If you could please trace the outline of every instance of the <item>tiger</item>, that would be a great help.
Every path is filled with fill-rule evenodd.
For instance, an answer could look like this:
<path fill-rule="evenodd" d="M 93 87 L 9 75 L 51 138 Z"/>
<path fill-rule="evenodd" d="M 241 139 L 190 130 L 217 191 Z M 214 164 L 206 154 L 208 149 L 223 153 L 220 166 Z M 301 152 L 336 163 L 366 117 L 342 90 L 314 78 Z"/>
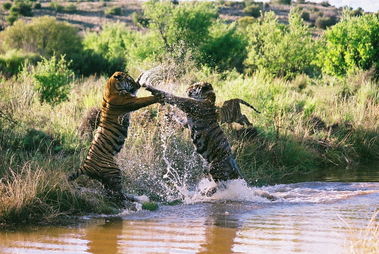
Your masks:
<path fill-rule="evenodd" d="M 186 114 L 188 127 L 191 133 L 191 138 L 197 152 L 207 161 L 209 168 L 209 172 L 215 182 L 219 182 L 228 180 L 242 178 L 241 170 L 232 154 L 231 147 L 223 131 L 217 121 L 217 116 L 215 104 L 216 96 L 211 84 L 206 82 L 198 82 L 193 84 L 188 87 L 187 92 L 188 98 L 178 97 L 150 86 L 149 79 L 149 75 L 142 74 L 139 80 L 140 84 L 147 90 L 151 92 L 154 96 L 158 97 L 164 102 L 173 105 L 177 107 Z"/>
<path fill-rule="evenodd" d="M 128 133 L 128 129 L 130 118 L 130 112 L 134 111 L 147 106 L 158 102 L 158 97 L 152 96 L 137 98 L 136 93 L 141 85 L 125 72 L 115 72 L 107 81 L 104 88 L 102 106 L 99 126 L 96 131 L 87 155 L 81 167 L 69 176 L 67 180 L 72 181 L 84 174 L 101 182 L 107 191 L 117 200 L 123 200 L 128 199 L 135 202 L 133 197 L 127 195 L 122 193 L 121 176 L 121 172 L 115 160 L 115 155 L 118 154 L 123 146 Z"/>
<path fill-rule="evenodd" d="M 245 101 L 241 99 L 237 98 L 233 99 L 231 99 L 223 102 L 222 106 L 217 108 L 218 121 L 220 124 L 227 123 L 237 123 L 241 125 L 248 126 L 252 126 L 252 124 L 244 114 L 242 114 L 240 104 L 243 104 L 253 109 L 256 113 L 260 114 L 261 112 L 256 109 L 251 105 Z"/>

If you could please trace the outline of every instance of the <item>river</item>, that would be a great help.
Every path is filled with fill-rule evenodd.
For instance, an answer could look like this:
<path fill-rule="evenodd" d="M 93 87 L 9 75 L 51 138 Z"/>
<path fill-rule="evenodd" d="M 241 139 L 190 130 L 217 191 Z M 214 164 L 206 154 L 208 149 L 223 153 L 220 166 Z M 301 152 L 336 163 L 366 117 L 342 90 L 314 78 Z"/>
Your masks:
<path fill-rule="evenodd" d="M 0 232 L 0 253 L 110 253 L 213 253 L 217 254 L 230 253 L 314 253 L 331 254 L 351 253 L 351 247 L 353 243 L 369 238 L 366 234 L 368 221 L 379 208 L 379 167 L 375 165 L 368 168 L 353 170 L 328 170 L 313 177 L 313 181 L 297 179 L 298 183 L 292 183 L 261 187 L 250 187 L 240 180 L 231 181 L 224 190 L 220 191 L 210 198 L 199 197 L 193 193 L 186 198 L 183 204 L 171 206 L 160 205 L 159 210 L 153 212 L 144 210 L 132 213 L 125 211 L 115 216 L 96 215 L 84 217 L 82 222 L 74 226 L 57 226 L 29 227 L 10 232 Z M 267 196 L 274 197 L 273 201 L 266 198 Z"/>

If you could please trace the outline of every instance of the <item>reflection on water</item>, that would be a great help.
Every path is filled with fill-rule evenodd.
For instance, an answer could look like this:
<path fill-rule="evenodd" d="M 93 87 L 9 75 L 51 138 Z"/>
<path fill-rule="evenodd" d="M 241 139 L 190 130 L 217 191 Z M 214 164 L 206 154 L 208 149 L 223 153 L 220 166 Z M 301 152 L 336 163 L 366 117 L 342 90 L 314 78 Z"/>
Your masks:
<path fill-rule="evenodd" d="M 86 222 L 74 227 L 50 227 L 30 228 L 14 232 L 0 233 L 0 253 L 92 253 L 96 254 L 111 253 L 230 253 L 349 253 L 349 239 L 363 237 L 355 233 L 365 228 L 371 216 L 379 207 L 379 182 L 348 183 L 344 182 L 310 182 L 287 184 L 257 188 L 245 186 L 242 182 L 235 181 L 230 183 L 225 191 L 219 193 L 217 199 L 174 206 L 161 206 L 157 212 L 141 211 L 133 214 L 110 217 L 101 217 L 87 218 Z M 272 201 L 262 198 L 262 193 L 268 193 L 277 199 Z"/>

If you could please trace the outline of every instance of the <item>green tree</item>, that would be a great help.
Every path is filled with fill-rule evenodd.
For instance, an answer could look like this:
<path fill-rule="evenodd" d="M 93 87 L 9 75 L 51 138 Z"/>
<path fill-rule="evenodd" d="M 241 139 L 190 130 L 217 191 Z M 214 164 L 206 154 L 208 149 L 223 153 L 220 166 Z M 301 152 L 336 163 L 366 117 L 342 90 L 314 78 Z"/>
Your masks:
<path fill-rule="evenodd" d="M 85 36 L 83 41 L 84 49 L 91 50 L 95 53 L 101 56 L 106 60 L 108 65 L 104 72 L 110 73 L 116 71 L 125 70 L 127 64 L 128 48 L 136 41 L 136 37 L 135 33 L 126 28 L 125 25 L 118 23 L 106 25 L 100 33 L 87 33 Z"/>
<path fill-rule="evenodd" d="M 325 32 L 323 39 L 324 44 L 321 51 L 318 56 L 318 64 L 324 73 L 337 76 L 341 76 L 359 69 L 366 70 L 374 67 L 378 72 L 379 66 L 379 17 L 373 14 L 368 14 L 358 17 L 345 16 L 340 23 L 337 24 Z"/>
<path fill-rule="evenodd" d="M 291 78 L 298 74 L 303 73 L 311 75 L 317 73 L 316 67 L 313 63 L 317 50 L 317 44 L 313 39 L 308 27 L 304 23 L 298 10 L 294 9 L 289 16 L 289 25 L 287 26 L 278 22 L 277 18 L 273 12 L 266 13 L 259 23 L 253 23 L 246 28 L 249 43 L 248 50 L 248 56 L 245 62 L 248 72 L 260 71 L 267 72 L 275 76 Z"/>
<path fill-rule="evenodd" d="M 155 1 L 146 2 L 143 6 L 145 16 L 149 19 L 149 27 L 158 34 L 162 44 L 166 51 L 170 53 L 174 53 L 179 58 L 184 57 L 186 49 L 191 49 L 193 53 L 198 53 L 201 47 L 210 37 L 209 30 L 214 21 L 217 16 L 217 9 L 211 3 L 200 3 L 196 2 L 190 3 L 184 3 L 179 5 L 175 5 L 170 2 L 160 2 L 155 0 Z M 199 53 L 195 58 L 200 56 Z"/>
<path fill-rule="evenodd" d="M 64 101 L 68 100 L 68 95 L 71 89 L 70 84 L 73 80 L 75 74 L 68 67 L 69 63 L 65 60 L 64 56 L 60 56 L 60 58 L 55 57 L 57 56 L 52 56 L 50 59 L 44 58 L 34 67 L 32 67 L 30 74 L 33 80 L 34 88 L 38 93 L 40 102 L 43 103 L 45 102 L 51 105 L 56 105 Z M 28 76 L 29 71 L 27 66 L 25 66 L 24 75 Z"/>
<path fill-rule="evenodd" d="M 5 30 L 0 33 L 0 38 L 3 42 L 2 49 L 5 50 L 14 49 L 21 50 L 25 52 L 35 53 L 48 58 L 54 55 L 58 56 L 65 55 L 69 61 L 79 57 L 82 49 L 81 37 L 80 36 L 77 28 L 65 22 L 61 22 L 52 17 L 43 16 L 43 17 L 33 18 L 31 22 L 27 23 L 23 20 L 19 20 Z"/>

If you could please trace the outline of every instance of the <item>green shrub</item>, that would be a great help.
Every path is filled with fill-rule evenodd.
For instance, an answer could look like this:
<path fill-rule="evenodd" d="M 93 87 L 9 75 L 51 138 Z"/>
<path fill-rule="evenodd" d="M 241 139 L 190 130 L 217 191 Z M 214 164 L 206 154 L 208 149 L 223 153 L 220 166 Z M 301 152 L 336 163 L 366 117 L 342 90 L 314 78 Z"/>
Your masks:
<path fill-rule="evenodd" d="M 292 78 L 298 74 L 305 73 L 309 75 L 316 75 L 318 71 L 316 67 L 313 63 L 317 50 L 317 44 L 313 39 L 308 27 L 304 24 L 299 12 L 294 9 L 290 14 L 288 26 L 283 25 L 278 22 L 275 14 L 271 12 L 267 13 L 260 23 L 255 25 L 249 26 L 247 30 L 247 34 L 249 43 L 248 50 L 248 56 L 245 62 L 247 71 L 252 72 L 259 71 L 268 73 L 277 76 Z"/>
<path fill-rule="evenodd" d="M 146 28 L 149 26 L 149 19 L 144 16 L 141 12 L 133 12 L 132 17 L 132 21 L 134 25 Z"/>
<path fill-rule="evenodd" d="M 53 56 L 49 59 L 43 58 L 41 62 L 37 63 L 36 67 L 32 67 L 31 76 L 33 80 L 34 88 L 39 94 L 39 99 L 41 103 L 45 102 L 51 105 L 55 105 L 67 100 L 68 100 L 68 94 L 70 91 L 70 84 L 73 80 L 74 74 L 68 67 L 68 64 L 63 55 L 58 60 L 56 56 Z M 29 72 L 26 65 L 24 72 Z"/>
<path fill-rule="evenodd" d="M 37 62 L 40 58 L 38 55 L 31 53 L 25 53 L 15 50 L 8 50 L 4 55 L 0 55 L 0 74 L 9 77 L 13 75 L 16 75 L 20 70 L 23 64 L 26 62 L 33 64 Z"/>
<path fill-rule="evenodd" d="M 39 2 L 37 2 L 33 4 L 33 8 L 36 9 L 41 9 L 42 7 L 41 3 Z"/>
<path fill-rule="evenodd" d="M 334 25 L 337 23 L 337 17 L 335 16 L 329 16 L 325 17 L 326 16 L 322 17 L 318 17 L 315 22 L 315 26 L 321 29 L 325 29 Z"/>
<path fill-rule="evenodd" d="M 13 14 L 9 14 L 6 18 L 6 20 L 9 25 L 13 25 L 15 21 L 19 18 L 19 15 L 12 13 Z"/>
<path fill-rule="evenodd" d="M 247 56 L 247 52 L 246 48 L 248 44 L 246 38 L 236 29 L 226 25 L 220 24 L 211 28 L 211 37 L 208 42 L 204 44 L 204 45 L 201 49 L 204 58 L 202 61 L 203 63 L 220 71 L 236 68 L 238 70 L 242 72 L 243 68 L 243 62 Z"/>
<path fill-rule="evenodd" d="M 328 7 L 331 6 L 328 1 L 322 1 L 320 4 L 324 7 Z"/>
<path fill-rule="evenodd" d="M 10 14 L 17 15 L 27 16 L 29 17 L 33 16 L 32 10 L 32 6 L 31 2 L 25 1 L 16 1 L 14 5 L 10 8 Z"/>
<path fill-rule="evenodd" d="M 98 59 L 94 60 L 100 60 L 100 58 L 94 55 L 96 54 L 106 60 L 108 65 L 104 71 L 106 73 L 112 74 L 114 71 L 121 70 L 125 70 L 127 63 L 127 59 L 128 51 L 127 47 L 131 45 L 135 41 L 134 38 L 135 38 L 134 33 L 126 28 L 123 24 L 116 23 L 106 25 L 100 33 L 86 33 L 83 43 L 86 50 L 93 50 L 92 56 Z"/>
<path fill-rule="evenodd" d="M 66 12 L 71 13 L 75 13 L 77 10 L 77 8 L 75 4 L 70 4 L 66 6 L 65 5 L 63 10 Z"/>
<path fill-rule="evenodd" d="M 120 7 L 111 7 L 109 8 L 108 8 L 103 12 L 107 15 L 122 15 L 122 8 Z"/>
<path fill-rule="evenodd" d="M 310 13 L 306 11 L 302 11 L 301 16 L 301 18 L 305 21 L 310 21 Z"/>
<path fill-rule="evenodd" d="M 243 10 L 245 14 L 249 15 L 256 18 L 261 16 L 261 6 L 255 4 L 251 4 L 253 5 L 250 5 L 244 8 L 244 10 Z"/>
<path fill-rule="evenodd" d="M 33 16 L 32 10 L 32 6 L 31 2 L 23 1 L 16 1 L 14 5 L 11 7 L 10 12 L 11 13 L 17 14 L 22 16 L 26 16 L 30 17 Z"/>
<path fill-rule="evenodd" d="M 64 10 L 64 6 L 61 5 L 57 2 L 50 2 L 50 8 L 56 11 L 57 12 L 62 12 Z"/>
<path fill-rule="evenodd" d="M 2 4 L 3 9 L 6 10 L 10 10 L 11 6 L 12 8 L 12 3 L 10 2 L 6 2 Z"/>
<path fill-rule="evenodd" d="M 27 23 L 21 20 L 15 22 L 13 26 L 8 27 L 6 30 L 1 32 L 0 36 L 3 42 L 1 46 L 3 50 L 17 49 L 26 52 L 35 53 L 48 58 L 54 55 L 60 56 L 61 55 L 65 55 L 68 60 L 78 59 L 82 50 L 81 38 L 76 27 L 65 22 L 61 22 L 52 17 L 43 17 L 33 18 L 31 22 Z"/>
<path fill-rule="evenodd" d="M 183 3 L 177 6 L 167 1 L 162 2 L 154 1 L 150 1 L 143 4 L 144 15 L 151 21 L 149 26 L 157 36 L 166 51 L 177 59 L 182 59 L 187 55 L 187 50 L 191 50 L 193 57 L 198 59 L 202 56 L 199 51 L 205 42 L 210 38 L 209 31 L 217 15 L 217 11 L 214 5 L 203 2 Z"/>
<path fill-rule="evenodd" d="M 292 2 L 292 0 L 271 0 L 271 3 L 277 4 L 290 5 Z"/>
<path fill-rule="evenodd" d="M 325 44 L 318 57 L 318 63 L 324 73 L 338 76 L 342 76 L 358 69 L 367 70 L 373 67 L 378 71 L 379 65 L 379 37 L 377 36 L 379 33 L 379 19 L 376 15 L 368 14 L 360 17 L 346 17 L 340 22 L 325 32 L 323 40 Z"/>

